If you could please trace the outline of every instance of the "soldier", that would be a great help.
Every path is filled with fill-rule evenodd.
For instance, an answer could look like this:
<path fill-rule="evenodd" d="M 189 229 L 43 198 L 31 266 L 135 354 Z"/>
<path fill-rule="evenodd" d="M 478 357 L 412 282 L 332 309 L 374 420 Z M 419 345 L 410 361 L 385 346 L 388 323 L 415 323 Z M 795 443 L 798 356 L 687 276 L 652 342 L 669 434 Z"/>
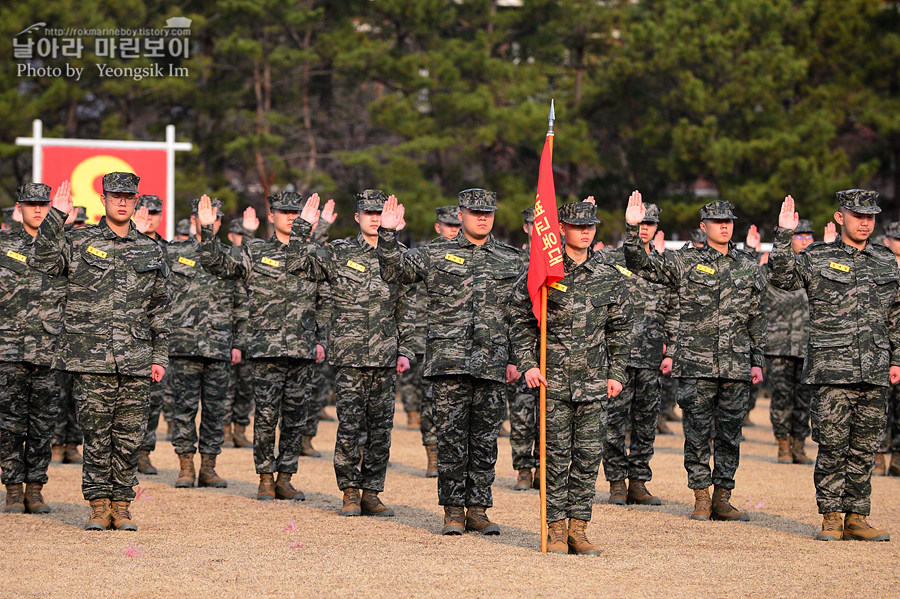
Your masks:
<path fill-rule="evenodd" d="M 143 437 L 149 411 L 149 382 L 162 380 L 168 362 L 169 300 L 166 284 L 168 270 L 162 250 L 155 242 L 137 231 L 132 221 L 139 178 L 131 173 L 115 172 L 103 175 L 101 200 L 107 213 L 98 224 L 64 233 L 63 222 L 73 208 L 69 193 L 55 195 L 52 209 L 41 225 L 34 244 L 33 265 L 51 276 L 64 276 L 68 282 L 65 315 L 52 366 L 74 372 L 74 392 L 80 422 L 85 434 L 82 492 L 92 508 L 85 530 L 137 530 L 137 525 L 131 518 L 129 507 L 135 496 L 137 449 Z"/>
<path fill-rule="evenodd" d="M 561 233 L 565 241 L 563 260 L 566 276 L 547 291 L 547 377 L 541 377 L 538 358 L 538 328 L 527 286 L 527 272 L 518 277 L 511 307 L 511 336 L 516 355 L 529 387 L 535 388 L 542 384 L 547 387 L 547 498 L 548 552 L 600 555 L 600 550 L 587 539 L 585 529 L 591 518 L 595 485 L 606 439 L 607 412 L 606 403 L 619 395 L 627 379 L 626 368 L 634 319 L 628 286 L 621 284 L 621 277 L 612 265 L 597 257 L 591 248 L 598 223 L 595 204 L 586 201 L 564 204 L 559 211 Z M 565 520 L 569 517 L 568 533 Z"/>
<path fill-rule="evenodd" d="M 893 254 L 883 245 L 868 243 L 878 213 L 877 192 L 858 189 L 837 191 L 838 209 L 833 218 L 841 227 L 841 237 L 832 243 L 815 243 L 796 256 L 790 249 L 791 238 L 799 220 L 792 196 L 787 196 L 782 204 L 774 249 L 769 259 L 771 284 L 786 290 L 807 289 L 810 317 L 809 343 L 804 364 L 803 382 L 814 386 L 811 413 L 813 440 L 819 444 L 814 474 L 818 512 L 824 515 L 822 529 L 816 540 L 854 540 L 885 541 L 891 538 L 886 531 L 873 528 L 867 521 L 870 510 L 871 477 L 875 455 L 882 441 L 886 419 L 886 387 L 900 383 L 900 295 L 897 288 L 900 275 Z"/>
<path fill-rule="evenodd" d="M 191 238 L 191 220 L 188 218 L 183 218 L 176 223 L 173 241 L 183 241 Z"/>
<path fill-rule="evenodd" d="M 20 229 L 22 226 L 22 219 L 21 212 L 17 205 L 12 207 L 7 207 L 3 208 L 3 224 L 1 230 L 5 230 Z"/>
<path fill-rule="evenodd" d="M 660 396 L 659 369 L 665 346 L 664 326 L 669 308 L 669 289 L 665 286 L 645 279 L 627 269 L 624 247 L 604 251 L 602 257 L 617 268 L 630 292 L 634 310 L 634 341 L 627 359 L 626 380 L 621 394 L 609 400 L 607 434 L 603 452 L 603 468 L 610 487 L 608 503 L 616 505 L 631 503 L 646 505 L 660 505 L 661 501 L 647 490 L 646 483 L 653 476 L 650 466 L 658 421 Z M 658 227 L 660 209 L 654 204 L 647 203 L 643 220 L 639 223 L 638 236 L 646 253 L 661 259 L 661 254 L 651 246 Z M 630 430 L 630 445 L 626 448 L 626 430 Z"/>
<path fill-rule="evenodd" d="M 216 461 L 224 440 L 223 421 L 225 409 L 225 399 L 231 366 L 241 361 L 243 347 L 234 337 L 233 331 L 243 325 L 240 304 L 236 305 L 233 278 L 213 274 L 201 265 L 200 234 L 194 239 L 170 244 L 168 252 L 170 275 L 172 330 L 169 353 L 174 401 L 173 407 L 174 421 L 172 445 L 179 458 L 179 474 L 174 484 L 176 488 L 205 487 L 226 488 L 228 483 L 215 472 Z M 215 216 L 211 229 L 213 239 L 209 243 L 212 253 L 229 252 L 228 248 L 216 239 L 222 216 L 220 200 L 213 199 L 210 211 Z M 201 198 L 192 200 L 192 220 L 195 230 L 199 230 L 198 214 Z M 201 458 L 199 474 L 195 473 L 193 457 L 198 448 Z M 198 434 L 195 423 L 199 407 L 201 413 Z"/>
<path fill-rule="evenodd" d="M 251 360 L 253 401 L 255 405 L 254 428 L 254 464 L 260 478 L 256 499 L 262 501 L 283 500 L 305 500 L 305 495 L 291 485 L 291 479 L 298 469 L 302 428 L 307 415 L 313 363 L 324 359 L 324 331 L 317 331 L 315 316 L 316 284 L 286 269 L 292 222 L 299 216 L 302 205 L 301 196 L 292 192 L 282 191 L 267 198 L 269 208 L 268 221 L 274 225 L 275 233 L 270 239 L 244 240 L 239 260 L 218 243 L 213 230 L 217 217 L 208 196 L 201 199 L 197 215 L 202 234 L 200 259 L 204 269 L 214 275 L 239 279 L 247 289 L 247 319 L 238 321 L 235 344 L 245 349 L 244 358 Z M 275 457 L 275 436 L 280 419 L 279 453 Z"/>
<path fill-rule="evenodd" d="M 8 513 L 50 513 L 50 507 L 43 501 L 42 488 L 48 482 L 47 471 L 51 456 L 51 439 L 59 405 L 60 390 L 57 370 L 51 368 L 52 352 L 60 327 L 65 294 L 66 279 L 48 276 L 27 263 L 40 225 L 50 209 L 50 187 L 40 183 L 27 183 L 17 189 L 17 204 L 23 224 L 0 235 L 0 324 L 3 334 L 0 338 L 0 466 L 7 493 L 4 511 Z M 68 183 L 64 183 L 56 195 L 68 195 Z"/>
<path fill-rule="evenodd" d="M 813 464 L 812 460 L 805 454 L 805 440 L 810 435 L 809 410 L 811 398 L 811 387 L 802 383 L 802 372 L 809 334 L 809 311 L 807 295 L 804 289 L 786 291 L 767 283 L 763 303 L 767 315 L 766 348 L 767 376 L 772 387 L 770 419 L 778 448 L 777 453 L 777 463 Z M 811 221 L 801 219 L 791 238 L 791 250 L 797 255 L 813 242 L 813 233 Z M 748 236 L 752 247 L 758 251 L 758 234 L 753 226 Z M 763 264 L 762 269 L 765 279 L 769 278 L 769 264 Z"/>
<path fill-rule="evenodd" d="M 73 222 L 74 226 L 73 228 L 83 228 L 86 224 L 87 218 L 86 207 L 82 206 L 75 206 L 75 217 Z"/>
<path fill-rule="evenodd" d="M 742 423 L 748 405 L 750 384 L 762 380 L 765 320 L 760 305 L 763 283 L 754 256 L 737 248 L 731 241 L 735 217 L 730 202 L 719 200 L 706 204 L 700 211 L 701 227 L 708 238 L 702 247 L 661 255 L 647 254 L 638 235 L 638 225 L 644 220 L 645 210 L 640 193 L 636 191 L 631 195 L 626 213 L 627 235 L 625 246 L 627 268 L 646 279 L 667 285 L 676 292 L 673 322 L 667 326 L 668 346 L 661 368 L 679 378 L 678 403 L 682 410 L 685 439 L 684 452 L 689 487 L 694 491 L 695 505 L 690 519 L 749 520 L 749 515 L 733 507 L 729 501 L 734 485 L 734 475 L 738 466 Z M 714 471 L 709 464 L 714 425 L 715 435 L 712 450 L 714 454 Z M 711 484 L 715 485 L 711 502 L 708 489 Z"/>
<path fill-rule="evenodd" d="M 305 272 L 315 280 L 328 280 L 332 307 L 327 349 L 328 362 L 337 369 L 335 383 L 338 423 L 334 465 L 338 486 L 343 492 L 342 516 L 394 516 L 394 511 L 383 504 L 378 495 L 384 489 L 396 395 L 396 375 L 407 371 L 414 354 L 408 343 L 413 331 L 414 312 L 401 301 L 403 289 L 382 279 L 375 250 L 379 242 L 378 231 L 382 209 L 388 196 L 381 190 L 365 190 L 357 195 L 355 219 L 361 232 L 355 239 L 337 240 L 326 246 L 308 242 L 319 200 L 315 195 L 308 200 L 300 218 L 294 222 L 288 268 Z M 364 446 L 360 440 L 361 428 L 367 432 Z"/>
<path fill-rule="evenodd" d="M 459 535 L 468 530 L 494 535 L 501 531 L 486 515 L 486 509 L 492 506 L 491 488 L 497 455 L 497 440 L 502 416 L 503 384 L 517 380 L 520 374 L 512 363 L 508 339 L 508 310 L 510 295 L 520 265 L 516 249 L 498 241 L 491 235 L 498 198 L 497 192 L 481 189 L 467 189 L 458 194 L 461 231 L 453 240 L 437 241 L 412 253 L 403 254 L 396 240 L 396 227 L 402 220 L 404 209 L 393 199 L 386 203 L 382 216 L 377 250 L 382 276 L 386 281 L 404 284 L 423 283 L 428 295 L 428 314 L 424 377 L 433 379 L 435 424 L 438 431 L 438 502 L 445 507 L 442 534 Z"/>
<path fill-rule="evenodd" d="M 876 454 L 873 475 L 900 476 L 900 385 L 891 385 L 887 398 L 887 424 L 885 428 L 885 434 L 881 446 Z M 891 222 L 885 228 L 884 244 L 891 250 L 900 267 L 900 222 Z M 886 457 L 887 453 L 891 453 L 890 468 L 887 470 Z"/>

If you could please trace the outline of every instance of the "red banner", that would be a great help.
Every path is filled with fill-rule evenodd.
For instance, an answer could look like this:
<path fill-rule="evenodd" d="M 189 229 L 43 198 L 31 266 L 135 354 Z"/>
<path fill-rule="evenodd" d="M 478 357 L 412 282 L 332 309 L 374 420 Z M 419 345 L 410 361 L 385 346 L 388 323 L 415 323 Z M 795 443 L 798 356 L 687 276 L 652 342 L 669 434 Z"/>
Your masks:
<path fill-rule="evenodd" d="M 553 134 L 548 134 L 542 154 L 540 164 L 530 249 L 530 257 L 527 284 L 533 307 L 533 311 L 540 325 L 542 320 L 541 309 L 540 290 L 543 285 L 548 285 L 564 278 L 563 260 L 552 166 Z"/>

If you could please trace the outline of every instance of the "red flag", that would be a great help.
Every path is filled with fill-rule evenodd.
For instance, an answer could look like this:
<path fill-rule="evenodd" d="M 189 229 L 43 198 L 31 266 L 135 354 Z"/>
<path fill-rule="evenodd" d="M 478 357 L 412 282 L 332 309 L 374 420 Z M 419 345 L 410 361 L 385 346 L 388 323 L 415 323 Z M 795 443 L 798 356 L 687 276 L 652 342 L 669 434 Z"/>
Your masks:
<path fill-rule="evenodd" d="M 531 238 L 529 267 L 527 285 L 533 306 L 533 311 L 539 324 L 542 324 L 540 290 L 543 285 L 548 285 L 564 278 L 563 260 L 552 166 L 553 134 L 548 132 L 541 157 L 538 180 L 534 219 Z"/>

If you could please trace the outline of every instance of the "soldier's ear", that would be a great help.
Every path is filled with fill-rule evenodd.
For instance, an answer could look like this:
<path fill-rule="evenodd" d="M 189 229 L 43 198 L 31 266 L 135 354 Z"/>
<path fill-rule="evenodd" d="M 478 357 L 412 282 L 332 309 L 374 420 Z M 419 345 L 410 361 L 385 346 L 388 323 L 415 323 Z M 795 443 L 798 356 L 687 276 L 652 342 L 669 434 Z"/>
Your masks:
<path fill-rule="evenodd" d="M 356 223 L 359 223 L 360 221 L 359 217 L 359 213 L 357 212 L 355 212 L 354 215 L 354 219 Z"/>
<path fill-rule="evenodd" d="M 700 228 L 705 234 L 707 230 L 706 228 L 706 224 L 705 221 L 701 221 L 700 224 Z"/>
<path fill-rule="evenodd" d="M 274 224 L 274 216 L 271 210 L 270 209 L 267 213 L 267 216 L 268 222 Z"/>
<path fill-rule="evenodd" d="M 435 223 L 434 226 L 434 227 L 436 234 L 440 235 L 441 233 L 440 227 L 439 223 Z"/>
<path fill-rule="evenodd" d="M 834 213 L 834 219 L 837 224 L 843 226 L 844 224 L 843 220 L 844 221 L 842 212 L 839 210 Z"/>

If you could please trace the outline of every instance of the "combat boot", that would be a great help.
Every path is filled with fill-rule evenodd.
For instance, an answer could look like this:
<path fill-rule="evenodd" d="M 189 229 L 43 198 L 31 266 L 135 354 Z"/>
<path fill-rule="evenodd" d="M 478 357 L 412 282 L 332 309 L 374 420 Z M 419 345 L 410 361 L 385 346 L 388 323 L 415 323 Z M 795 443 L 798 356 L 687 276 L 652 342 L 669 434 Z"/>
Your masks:
<path fill-rule="evenodd" d="M 65 445 L 64 456 L 64 463 L 75 464 L 79 464 L 83 463 L 83 458 L 82 454 L 78 450 L 78 443 L 69 443 Z"/>
<path fill-rule="evenodd" d="M 465 528 L 465 512 L 464 508 L 455 506 L 444 506 L 444 525 L 441 532 L 442 535 L 463 535 Z"/>
<path fill-rule="evenodd" d="M 193 460 L 193 453 L 186 453 L 182 454 L 178 454 L 180 471 L 174 485 L 175 488 L 189 488 L 194 487 L 196 475 Z"/>
<path fill-rule="evenodd" d="M 56 463 L 63 463 L 65 454 L 65 445 L 51 445 L 51 462 Z"/>
<path fill-rule="evenodd" d="M 533 474 L 530 468 L 518 470 L 518 475 L 517 482 L 514 487 L 514 490 L 518 491 L 522 491 L 531 489 L 533 484 Z"/>
<path fill-rule="evenodd" d="M 348 517 L 361 515 L 360 496 L 359 489 L 353 488 L 345 488 L 343 495 L 343 504 L 341 510 L 339 511 L 339 515 Z"/>
<path fill-rule="evenodd" d="M 5 513 L 25 513 L 23 486 L 21 482 L 16 484 L 6 484 L 6 504 L 4 510 Z"/>
<path fill-rule="evenodd" d="M 256 499 L 259 501 L 273 501 L 276 495 L 275 488 L 275 481 L 273 473 L 261 473 Z"/>
<path fill-rule="evenodd" d="M 730 502 L 731 490 L 719 486 L 715 486 L 712 498 L 712 518 L 716 520 L 733 521 L 750 521 L 749 514 L 736 509 Z"/>
<path fill-rule="evenodd" d="M 232 427 L 231 423 L 223 423 L 223 427 L 224 439 L 222 446 L 225 447 L 232 443 L 233 443 L 232 438 Z"/>
<path fill-rule="evenodd" d="M 567 541 L 570 553 L 581 555 L 601 555 L 601 551 L 586 538 L 586 531 L 587 521 L 574 518 L 570 518 L 569 524 Z"/>
<path fill-rule="evenodd" d="M 44 501 L 42 495 L 43 483 L 25 483 L 25 489 L 24 504 L 27 512 L 35 514 L 43 514 L 50 513 L 51 509 Z"/>
<path fill-rule="evenodd" d="M 305 501 L 305 494 L 301 491 L 293 487 L 291 483 L 292 473 L 279 472 L 275 486 L 275 498 L 283 500 L 294 500 Z"/>
<path fill-rule="evenodd" d="M 847 513 L 845 518 L 843 532 L 843 540 L 849 540 L 872 541 L 890 541 L 890 534 L 885 530 L 877 529 L 868 524 L 865 515 L 853 513 Z"/>
<path fill-rule="evenodd" d="M 673 422 L 681 422 L 682 418 L 677 414 L 675 405 L 673 404 L 668 408 L 664 414 L 665 420 Z"/>
<path fill-rule="evenodd" d="M 115 530 L 130 531 L 137 531 L 139 526 L 132 520 L 129 508 L 131 501 L 112 501 L 112 526 Z"/>
<path fill-rule="evenodd" d="M 362 515 L 367 515 L 381 517 L 387 517 L 394 516 L 394 511 L 383 503 L 378 496 L 378 491 L 363 489 L 360 505 Z"/>
<path fill-rule="evenodd" d="M 843 526 L 841 514 L 837 512 L 824 513 L 822 529 L 816 536 L 814 540 L 827 541 L 838 541 L 843 539 Z"/>
<path fill-rule="evenodd" d="M 111 502 L 109 498 L 97 498 L 89 500 L 91 510 L 90 518 L 84 526 L 84 530 L 89 531 L 101 530 L 106 530 L 112 525 L 113 519 L 113 515 L 111 507 Z"/>
<path fill-rule="evenodd" d="M 805 454 L 805 438 L 792 438 L 791 451 L 791 455 L 793 463 L 806 465 L 815 463 L 813 460 Z"/>
<path fill-rule="evenodd" d="M 246 436 L 246 426 L 241 424 L 233 423 L 232 428 L 232 439 L 235 447 L 238 448 L 251 447 L 252 443 Z"/>
<path fill-rule="evenodd" d="M 217 458 L 216 454 L 201 454 L 201 466 L 198 478 L 198 487 L 227 488 L 227 481 L 219 476 L 215 470 L 216 462 Z"/>
<path fill-rule="evenodd" d="M 438 476 L 437 461 L 437 445 L 426 445 L 427 463 L 425 477 L 430 478 L 434 478 Z"/>
<path fill-rule="evenodd" d="M 888 476 L 900 476 L 900 452 L 893 452 L 890 462 L 890 467 L 888 470 Z"/>
<path fill-rule="evenodd" d="M 885 454 L 880 452 L 875 454 L 875 464 L 874 469 L 872 473 L 873 476 L 878 475 L 882 476 L 886 474 L 886 465 Z"/>
<path fill-rule="evenodd" d="M 661 434 L 666 435 L 674 434 L 672 430 L 668 428 L 665 416 L 660 414 L 657 420 L 657 434 Z"/>
<path fill-rule="evenodd" d="M 694 509 L 689 518 L 693 520 L 708 521 L 711 516 L 711 501 L 708 488 L 701 489 L 694 489 L 695 501 Z"/>
<path fill-rule="evenodd" d="M 548 523 L 548 536 L 547 553 L 568 554 L 567 534 L 566 521 L 563 519 Z"/>
<path fill-rule="evenodd" d="M 421 427 L 420 412 L 418 411 L 411 411 L 407 413 L 407 427 L 413 430 L 417 430 Z"/>
<path fill-rule="evenodd" d="M 625 481 L 621 480 L 622 481 L 610 481 L 609 485 L 610 489 L 610 495 L 607 503 L 613 505 L 625 505 L 627 500 L 627 489 Z"/>
<path fill-rule="evenodd" d="M 484 535 L 500 535 L 500 529 L 498 525 L 490 521 L 486 513 L 486 507 L 482 506 L 470 506 L 468 508 L 465 523 L 465 530 L 478 532 Z"/>
<path fill-rule="evenodd" d="M 782 464 L 787 464 L 792 463 L 792 453 L 791 451 L 792 439 L 788 438 L 783 439 L 779 438 L 776 438 L 777 446 L 777 463 Z"/>
<path fill-rule="evenodd" d="M 316 458 L 321 457 L 321 452 L 315 450 L 311 443 L 313 436 L 309 435 L 303 435 L 302 438 L 300 455 L 303 456 L 313 457 Z"/>
<path fill-rule="evenodd" d="M 140 450 L 138 453 L 138 460 L 137 469 L 139 473 L 147 475 L 154 475 L 158 474 L 158 470 L 153 465 L 150 460 L 150 451 Z"/>
<path fill-rule="evenodd" d="M 650 505 L 661 505 L 661 500 L 653 495 L 647 490 L 645 481 L 630 479 L 627 494 L 627 504 Z"/>

